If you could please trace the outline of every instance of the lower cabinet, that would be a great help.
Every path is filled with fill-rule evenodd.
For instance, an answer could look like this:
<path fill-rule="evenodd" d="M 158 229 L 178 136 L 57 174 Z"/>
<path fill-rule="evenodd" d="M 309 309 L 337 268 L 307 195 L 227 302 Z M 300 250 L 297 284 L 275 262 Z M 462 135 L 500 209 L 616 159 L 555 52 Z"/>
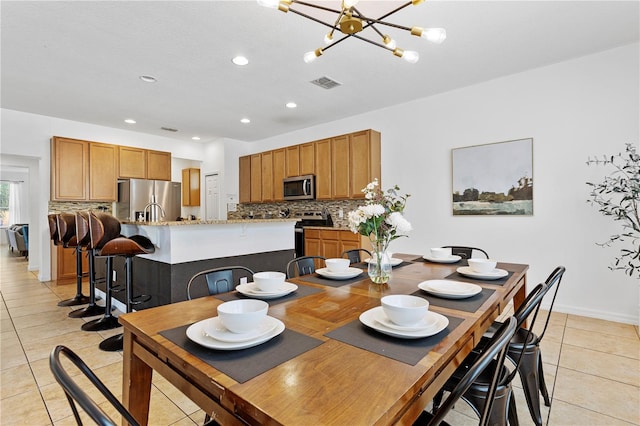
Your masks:
<path fill-rule="evenodd" d="M 52 277 L 58 280 L 71 279 L 76 279 L 77 275 L 76 264 L 76 251 L 74 247 L 66 248 L 59 246 L 52 246 Z M 82 253 L 82 270 L 84 275 L 88 272 L 88 259 L 85 253 Z"/>
<path fill-rule="evenodd" d="M 305 229 L 305 255 L 313 255 L 322 256 L 326 258 L 334 258 L 341 257 L 341 254 L 346 250 L 354 249 L 362 247 L 362 235 L 355 234 L 348 230 L 328 229 L 315 229 Z"/>

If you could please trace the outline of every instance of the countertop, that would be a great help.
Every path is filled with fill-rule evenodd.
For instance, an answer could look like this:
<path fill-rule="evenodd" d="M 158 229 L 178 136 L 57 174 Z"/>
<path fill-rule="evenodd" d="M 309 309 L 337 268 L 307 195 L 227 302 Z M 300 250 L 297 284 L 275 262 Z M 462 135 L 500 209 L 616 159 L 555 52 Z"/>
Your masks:
<path fill-rule="evenodd" d="M 273 219 L 240 219 L 218 220 L 192 220 L 174 221 L 152 222 L 129 222 L 123 221 L 122 224 L 129 225 L 154 226 L 179 226 L 202 225 L 213 225 L 236 224 L 259 223 L 293 222 L 300 221 L 296 218 L 275 218 Z"/>

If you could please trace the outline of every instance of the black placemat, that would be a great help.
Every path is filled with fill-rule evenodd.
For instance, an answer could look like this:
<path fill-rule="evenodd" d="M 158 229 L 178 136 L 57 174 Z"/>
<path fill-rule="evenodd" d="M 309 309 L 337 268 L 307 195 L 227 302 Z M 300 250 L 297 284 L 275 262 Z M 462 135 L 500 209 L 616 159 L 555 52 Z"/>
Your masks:
<path fill-rule="evenodd" d="M 353 321 L 324 335 L 325 336 L 362 349 L 411 365 L 415 365 L 449 334 L 464 321 L 463 319 L 452 316 L 445 315 L 449 320 L 449 325 L 441 332 L 435 335 L 419 339 L 403 339 L 397 338 L 380 333 L 362 324 L 359 319 Z"/>
<path fill-rule="evenodd" d="M 362 279 L 367 277 L 366 270 L 364 273 L 359 275 L 356 277 L 344 280 L 336 280 L 325 278 L 316 273 L 300 276 L 296 278 L 306 282 L 313 283 L 328 286 L 335 287 L 339 287 L 350 284 L 356 282 L 361 281 Z"/>
<path fill-rule="evenodd" d="M 495 293 L 495 290 L 483 288 L 481 292 L 469 298 L 459 299 L 450 299 L 438 297 L 421 290 L 417 291 L 411 294 L 428 300 L 431 306 L 443 307 L 472 313 L 477 311 L 492 294 Z"/>
<path fill-rule="evenodd" d="M 455 272 L 445 277 L 445 279 L 450 279 L 469 283 L 478 284 L 478 283 L 487 284 L 502 285 L 506 283 L 510 278 L 514 272 L 508 272 L 508 275 L 502 278 L 494 280 L 478 279 L 467 277 L 457 272 Z"/>
<path fill-rule="evenodd" d="M 368 265 L 370 265 L 366 262 L 360 262 L 358 263 L 354 263 L 349 266 L 351 267 L 355 267 L 363 269 L 366 271 L 368 269 Z M 414 262 L 406 261 L 402 261 L 400 264 L 393 266 L 392 265 L 392 269 L 397 269 L 411 264 Z"/>
<path fill-rule="evenodd" d="M 237 382 L 243 383 L 299 355 L 320 345 L 322 341 L 285 328 L 283 333 L 264 343 L 254 347 L 235 351 L 222 351 L 206 348 L 191 341 L 186 335 L 186 330 L 191 324 L 164 331 L 158 333 L 218 370 L 230 377 Z"/>
<path fill-rule="evenodd" d="M 281 303 L 286 302 L 304 297 L 310 295 L 323 291 L 324 290 L 313 287 L 298 285 L 298 289 L 295 291 L 285 296 L 277 298 L 271 299 L 261 299 L 268 303 L 271 306 Z M 243 294 L 236 291 L 231 292 L 219 294 L 214 296 L 217 298 L 224 301 L 229 301 L 243 299 L 250 299 L 251 297 L 243 295 Z"/>

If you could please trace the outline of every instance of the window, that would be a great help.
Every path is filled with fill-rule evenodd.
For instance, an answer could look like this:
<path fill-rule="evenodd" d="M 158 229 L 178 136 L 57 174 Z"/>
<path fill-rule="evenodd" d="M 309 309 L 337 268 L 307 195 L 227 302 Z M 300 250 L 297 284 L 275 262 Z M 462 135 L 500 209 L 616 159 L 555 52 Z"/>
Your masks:
<path fill-rule="evenodd" d="M 0 182 L 0 226 L 6 226 L 10 225 L 9 222 L 9 214 L 10 182 Z"/>

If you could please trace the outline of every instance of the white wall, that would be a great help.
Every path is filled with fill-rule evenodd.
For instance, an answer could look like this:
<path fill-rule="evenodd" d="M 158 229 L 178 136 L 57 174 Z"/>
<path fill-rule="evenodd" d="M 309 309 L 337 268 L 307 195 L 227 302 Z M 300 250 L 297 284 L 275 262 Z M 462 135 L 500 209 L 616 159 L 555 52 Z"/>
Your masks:
<path fill-rule="evenodd" d="M 640 139 L 639 122 L 639 47 L 638 43 L 514 75 L 412 102 L 262 141 L 252 148 L 255 152 L 370 128 L 382 133 L 382 180 L 385 187 L 396 184 L 412 195 L 405 213 L 415 228 L 409 238 L 395 240 L 392 250 L 423 254 L 430 247 L 445 244 L 473 245 L 482 247 L 498 260 L 530 264 L 528 280 L 530 287 L 545 279 L 556 265 L 566 265 L 567 271 L 555 307 L 560 311 L 638 324 L 639 280 L 607 269 L 619 248 L 600 248 L 595 243 L 606 241 L 609 235 L 620 231 L 619 224 L 601 216 L 595 208 L 586 203 L 589 191 L 584 182 L 604 177 L 604 170 L 586 166 L 585 161 L 590 156 L 623 152 L 626 141 L 637 145 Z M 451 149 L 530 137 L 534 140 L 534 215 L 529 217 L 454 217 L 451 212 Z"/>
<path fill-rule="evenodd" d="M 1 123 L 0 166 L 21 166 L 29 168 L 29 205 L 30 243 L 29 270 L 39 270 L 39 279 L 44 282 L 51 279 L 50 239 L 47 219 L 50 182 L 50 137 L 59 136 L 128 146 L 132 146 L 171 152 L 173 157 L 200 161 L 204 158 L 205 144 L 192 142 L 178 142 L 172 139 L 118 129 L 10 110 L 0 109 Z M 172 176 L 179 176 L 178 182 L 181 178 L 180 170 L 172 170 Z"/>

